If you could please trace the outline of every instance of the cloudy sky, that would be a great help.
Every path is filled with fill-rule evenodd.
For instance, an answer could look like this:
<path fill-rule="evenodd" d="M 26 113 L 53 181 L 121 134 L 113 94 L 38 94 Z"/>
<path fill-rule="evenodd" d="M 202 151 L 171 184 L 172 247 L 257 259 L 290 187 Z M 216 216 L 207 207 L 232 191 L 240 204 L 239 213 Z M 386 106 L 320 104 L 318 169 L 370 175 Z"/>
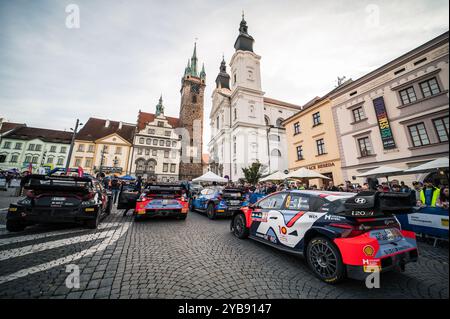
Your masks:
<path fill-rule="evenodd" d="M 178 116 L 180 99 L 180 80 L 197 37 L 199 63 L 205 62 L 207 85 L 205 104 L 205 141 L 209 140 L 209 112 L 211 108 L 211 96 L 222 55 L 229 61 L 234 51 L 233 47 L 243 9 L 249 28 L 249 32 L 255 39 L 254 51 L 261 56 L 262 83 L 266 96 L 302 105 L 315 96 L 324 94 L 335 86 L 337 75 L 355 79 L 448 30 L 448 0 L 323 1 L 319 0 L 266 1 L 256 0 L 237 1 L 111 0 L 65 0 L 44 1 L 0 0 L 0 116 L 16 122 L 25 122 L 30 126 L 63 129 L 70 128 L 78 116 L 83 122 L 91 116 L 135 123 L 139 109 L 153 113 L 160 94 L 163 93 L 166 115 Z M 66 7 L 70 4 L 78 5 L 80 12 L 80 28 L 66 28 Z"/>

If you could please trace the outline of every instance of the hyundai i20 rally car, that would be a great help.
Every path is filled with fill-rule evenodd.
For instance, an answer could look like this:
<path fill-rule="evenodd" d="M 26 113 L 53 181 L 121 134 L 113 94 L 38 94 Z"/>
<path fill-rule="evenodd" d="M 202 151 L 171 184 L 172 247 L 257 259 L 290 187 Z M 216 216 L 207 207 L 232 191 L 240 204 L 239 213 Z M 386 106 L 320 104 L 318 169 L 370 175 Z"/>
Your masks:
<path fill-rule="evenodd" d="M 167 216 L 175 217 L 179 219 L 186 219 L 189 210 L 187 197 L 181 184 L 155 184 L 147 186 L 136 202 L 136 206 L 134 214 L 135 220 L 139 220 L 146 217 Z"/>
<path fill-rule="evenodd" d="M 7 216 L 6 226 L 9 231 L 22 231 L 26 226 L 41 223 L 81 223 L 90 228 L 97 228 L 102 214 L 110 214 L 112 205 L 111 197 L 97 180 L 90 177 L 57 176 L 39 175 L 28 175 L 22 179 L 21 185 L 26 192 L 26 197 L 21 199 L 16 203 L 10 205 Z"/>
<path fill-rule="evenodd" d="M 402 230 L 394 214 L 403 214 L 412 213 L 416 201 L 413 193 L 382 193 L 374 192 L 348 193 L 292 190 L 274 193 L 262 199 L 252 206 L 244 207 L 232 217 L 231 230 L 240 239 L 248 237 L 285 251 L 304 255 L 309 266 L 318 277 L 328 283 L 336 283 L 347 277 L 364 280 L 370 272 L 397 269 L 403 271 L 407 263 L 417 260 L 418 254 L 414 232 Z"/>
<path fill-rule="evenodd" d="M 190 208 L 192 211 L 196 210 L 201 212 L 205 212 L 210 219 L 214 219 L 219 216 L 232 216 L 234 212 L 239 211 L 245 200 L 245 196 L 244 191 L 238 188 L 225 188 L 218 186 L 204 188 L 198 195 L 193 196 L 190 202 Z"/>

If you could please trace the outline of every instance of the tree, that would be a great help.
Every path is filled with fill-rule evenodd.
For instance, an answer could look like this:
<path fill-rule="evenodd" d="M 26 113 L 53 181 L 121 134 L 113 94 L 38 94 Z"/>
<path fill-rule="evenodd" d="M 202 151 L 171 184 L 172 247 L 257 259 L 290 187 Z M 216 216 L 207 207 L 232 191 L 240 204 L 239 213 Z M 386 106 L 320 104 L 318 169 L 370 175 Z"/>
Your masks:
<path fill-rule="evenodd" d="M 249 183 L 253 185 L 255 185 L 259 180 L 262 176 L 261 172 L 260 172 L 262 164 L 257 161 L 251 164 L 248 168 L 242 168 L 242 170 L 245 176 L 245 180 Z"/>

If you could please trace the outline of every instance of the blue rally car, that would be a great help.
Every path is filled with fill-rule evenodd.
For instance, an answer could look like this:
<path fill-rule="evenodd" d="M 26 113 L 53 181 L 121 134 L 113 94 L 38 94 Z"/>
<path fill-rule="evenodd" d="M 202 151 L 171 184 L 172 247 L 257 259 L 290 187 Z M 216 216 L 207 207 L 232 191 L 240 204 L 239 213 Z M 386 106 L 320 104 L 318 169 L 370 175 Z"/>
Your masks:
<path fill-rule="evenodd" d="M 245 200 L 244 190 L 237 188 L 224 188 L 220 186 L 205 187 L 199 194 L 192 197 L 190 201 L 190 210 L 204 212 L 210 219 L 214 219 L 219 216 L 232 216 L 234 212 L 239 211 Z"/>

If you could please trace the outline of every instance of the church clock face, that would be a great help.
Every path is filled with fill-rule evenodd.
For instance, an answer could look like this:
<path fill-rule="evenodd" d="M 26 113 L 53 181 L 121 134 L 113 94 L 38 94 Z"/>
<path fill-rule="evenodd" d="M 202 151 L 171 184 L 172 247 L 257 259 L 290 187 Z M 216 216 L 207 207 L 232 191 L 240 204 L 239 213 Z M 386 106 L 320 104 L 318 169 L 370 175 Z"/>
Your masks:
<path fill-rule="evenodd" d="M 200 91 L 200 86 L 197 84 L 192 84 L 191 87 L 191 92 L 198 94 Z"/>

